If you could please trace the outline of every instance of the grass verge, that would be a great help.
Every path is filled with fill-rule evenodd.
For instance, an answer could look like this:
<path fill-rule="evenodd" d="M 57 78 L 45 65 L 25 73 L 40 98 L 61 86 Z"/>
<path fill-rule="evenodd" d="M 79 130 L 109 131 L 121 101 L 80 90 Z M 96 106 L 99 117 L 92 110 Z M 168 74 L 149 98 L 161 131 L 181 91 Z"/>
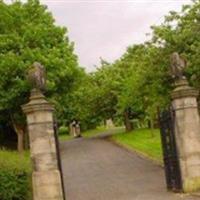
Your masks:
<path fill-rule="evenodd" d="M 129 133 L 124 133 L 124 132 L 119 134 L 113 135 L 110 139 L 120 145 L 124 147 L 130 149 L 128 150 L 133 150 L 144 156 L 156 161 L 162 164 L 163 160 L 162 159 L 162 151 L 161 144 L 160 133 L 158 129 L 151 130 L 149 129 L 137 129 L 139 130 L 135 130 Z"/>

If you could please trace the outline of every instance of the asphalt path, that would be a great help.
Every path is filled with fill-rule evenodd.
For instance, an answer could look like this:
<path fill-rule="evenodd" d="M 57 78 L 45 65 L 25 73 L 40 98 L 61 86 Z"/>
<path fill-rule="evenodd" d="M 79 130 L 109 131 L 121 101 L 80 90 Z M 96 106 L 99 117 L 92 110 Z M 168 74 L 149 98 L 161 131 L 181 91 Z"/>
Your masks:
<path fill-rule="evenodd" d="M 200 199 L 200 197 L 191 196 L 183 194 L 179 194 L 167 191 L 165 183 L 164 171 L 162 167 L 150 161 L 139 156 L 135 153 L 126 150 L 108 141 L 103 137 L 97 138 L 79 138 L 64 142 L 61 142 L 60 146 L 62 163 L 64 182 L 65 186 L 66 200 L 195 200 Z"/>

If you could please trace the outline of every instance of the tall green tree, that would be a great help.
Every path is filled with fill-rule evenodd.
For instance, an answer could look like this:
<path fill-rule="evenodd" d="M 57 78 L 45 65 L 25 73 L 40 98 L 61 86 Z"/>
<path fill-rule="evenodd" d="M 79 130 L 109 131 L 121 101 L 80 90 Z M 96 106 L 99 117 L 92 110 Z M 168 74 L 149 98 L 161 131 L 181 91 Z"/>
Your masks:
<path fill-rule="evenodd" d="M 174 86 L 173 85 L 173 81 L 169 73 L 170 59 L 170 55 L 175 51 L 181 54 L 187 61 L 188 67 L 186 73 L 191 83 L 200 90 L 200 64 L 198 56 L 200 51 L 200 41 L 198 35 L 200 28 L 200 20 L 199 16 L 200 10 L 200 0 L 194 0 L 192 4 L 183 6 L 180 13 L 172 11 L 165 17 L 165 21 L 160 25 L 156 26 L 152 26 L 153 34 L 152 39 L 140 45 L 133 45 L 127 48 L 127 50 L 121 58 L 120 58 L 109 67 L 110 74 L 114 74 L 111 82 L 118 81 L 118 86 L 116 90 L 116 99 L 117 105 L 114 106 L 117 113 L 125 113 L 127 118 L 127 111 L 131 111 L 134 118 L 138 118 L 140 120 L 149 120 L 152 127 L 155 122 L 157 117 L 157 112 L 158 108 L 163 109 L 169 105 L 170 101 L 170 92 Z M 106 70 L 102 67 L 101 70 L 104 74 Z M 104 82 L 108 81 L 110 79 L 105 77 Z"/>
<path fill-rule="evenodd" d="M 182 55 L 187 61 L 188 68 L 187 70 L 187 74 L 189 78 L 192 76 L 191 83 L 196 87 L 200 89 L 200 63 L 199 59 L 200 47 L 200 40 L 199 36 L 200 28 L 200 16 L 199 18 L 200 10 L 200 0 L 193 0 L 193 3 L 189 5 L 184 5 L 181 12 L 177 12 L 171 11 L 165 18 L 164 23 L 159 26 L 152 26 L 153 30 L 153 35 L 152 42 L 156 45 L 162 46 L 163 50 L 165 50 L 165 57 L 168 57 L 171 52 L 176 51 Z"/>
<path fill-rule="evenodd" d="M 29 0 L 25 3 L 19 1 L 15 1 L 10 4 L 7 4 L 1 0 L 0 3 L 0 75 L 0 111 L 5 114 L 1 117 L 8 119 L 6 121 L 14 127 L 19 139 L 23 137 L 20 136 L 25 133 L 25 127 L 20 106 L 26 102 L 29 95 L 29 87 L 26 80 L 26 71 L 35 60 L 45 66 L 47 73 L 47 88 L 46 95 L 50 100 L 56 104 L 59 112 L 62 112 L 60 98 L 66 98 L 74 88 L 79 78 L 79 74 L 82 74 L 82 70 L 78 67 L 77 57 L 73 52 L 74 44 L 70 42 L 67 36 L 67 29 L 59 26 L 55 25 L 55 21 L 52 15 L 48 10 L 46 6 L 40 4 L 39 0 Z M 19 146 L 19 150 L 23 147 Z"/>

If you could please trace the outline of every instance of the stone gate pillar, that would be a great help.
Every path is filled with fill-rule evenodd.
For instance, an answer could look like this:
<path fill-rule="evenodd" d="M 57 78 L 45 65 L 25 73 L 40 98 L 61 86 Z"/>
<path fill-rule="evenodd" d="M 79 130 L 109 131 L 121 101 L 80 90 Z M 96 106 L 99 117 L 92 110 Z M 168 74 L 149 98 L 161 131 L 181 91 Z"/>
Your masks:
<path fill-rule="evenodd" d="M 34 200 L 63 200 L 62 188 L 60 171 L 58 169 L 55 141 L 54 135 L 53 122 L 53 108 L 51 104 L 47 102 L 41 92 L 37 89 L 33 89 L 31 92 L 30 100 L 27 104 L 22 106 L 23 111 L 27 117 L 28 130 L 30 139 L 30 146 L 31 156 L 33 167 L 32 179 L 33 187 L 33 194 Z"/>
<path fill-rule="evenodd" d="M 58 168 L 58 161 L 54 133 L 53 112 L 54 108 L 50 103 L 46 101 L 44 96 L 41 91 L 45 89 L 46 77 L 45 68 L 39 63 L 35 62 L 30 68 L 27 75 L 28 80 L 34 89 L 31 90 L 30 100 L 27 104 L 22 106 L 23 111 L 26 115 L 27 119 L 27 123 L 30 141 L 30 150 L 33 167 L 32 179 L 33 187 L 33 200 L 63 200 L 64 196 L 62 188 L 61 174 Z"/>
<path fill-rule="evenodd" d="M 198 110 L 197 101 L 198 91 L 188 85 L 188 81 L 185 79 L 179 79 L 176 83 L 176 88 L 172 91 L 171 95 L 173 108 L 175 111 L 175 135 L 179 160 L 182 179 L 183 191 L 186 192 L 191 192 L 200 189 L 200 120 Z"/>

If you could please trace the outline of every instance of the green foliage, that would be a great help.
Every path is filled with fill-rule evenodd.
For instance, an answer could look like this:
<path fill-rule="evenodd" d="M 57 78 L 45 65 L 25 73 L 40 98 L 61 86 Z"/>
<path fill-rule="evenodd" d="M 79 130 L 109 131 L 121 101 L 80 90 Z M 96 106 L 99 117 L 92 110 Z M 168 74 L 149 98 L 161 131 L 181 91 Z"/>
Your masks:
<path fill-rule="evenodd" d="M 70 97 L 66 100 L 70 106 L 71 116 L 72 116 L 81 122 L 81 130 L 92 129 L 99 125 L 101 121 L 107 118 L 110 118 L 114 116 L 116 112 L 116 108 L 115 107 L 117 99 L 115 92 L 117 88 L 114 81 L 112 81 L 112 71 L 109 71 L 109 63 L 103 64 L 103 68 L 96 71 L 98 72 L 83 75 L 82 80 L 75 90 L 71 93 Z"/>
<path fill-rule="evenodd" d="M 159 130 L 153 129 L 155 130 L 145 129 L 137 129 L 139 130 L 135 130 L 127 134 L 128 133 L 122 133 L 114 135 L 113 135 L 111 139 L 124 146 L 128 148 L 136 151 L 141 154 L 157 161 L 162 162 L 162 155 L 161 142 Z M 153 132 L 154 137 L 152 137 L 152 130 Z"/>
<path fill-rule="evenodd" d="M 16 152 L 1 150 L 0 153 L 0 199 L 3 200 L 14 200 L 12 199 L 19 200 L 31 200 L 31 171 L 29 158 L 29 154 L 27 153 L 24 155 L 20 155 Z"/>
<path fill-rule="evenodd" d="M 98 115 L 102 117 L 102 119 L 106 119 L 113 118 L 116 113 L 117 97 L 117 95 L 119 84 L 115 77 L 116 74 L 113 71 L 111 64 L 103 60 L 101 60 L 101 68 L 99 68 L 96 72 L 92 74 L 92 78 L 93 82 L 94 92 L 93 94 L 95 99 L 94 99 L 96 107 L 95 110 Z"/>
<path fill-rule="evenodd" d="M 73 118 L 81 121 L 81 130 L 92 129 L 106 119 L 111 118 L 115 121 L 123 122 L 123 115 L 125 111 L 130 110 L 133 118 L 138 120 L 142 124 L 157 119 L 157 110 L 166 108 L 170 102 L 170 92 L 173 87 L 172 80 L 169 75 L 169 58 L 171 53 L 176 51 L 182 55 L 188 62 L 188 68 L 186 73 L 192 85 L 200 90 L 200 62 L 199 58 L 200 50 L 200 39 L 198 36 L 200 29 L 200 1 L 196 0 L 190 5 L 185 5 L 180 13 L 172 11 L 165 17 L 165 21 L 160 26 L 152 26 L 153 34 L 151 40 L 143 44 L 129 46 L 123 56 L 111 64 L 101 59 L 101 64 L 95 72 L 87 74 L 78 66 L 77 57 L 73 52 L 73 45 L 67 36 L 67 29 L 55 25 L 53 17 L 46 7 L 40 4 L 38 0 L 28 0 L 26 4 L 19 1 L 14 2 L 9 5 L 0 0 L 0 72 L 2 75 L 0 78 L 0 112 L 3 113 L 0 118 L 0 122 L 5 122 L 11 123 L 11 117 L 16 121 L 25 122 L 20 111 L 20 106 L 26 102 L 30 88 L 25 79 L 26 71 L 31 64 L 35 61 L 41 62 L 47 69 L 47 88 L 46 95 L 56 108 L 56 115 L 60 126 L 67 126 Z"/>
<path fill-rule="evenodd" d="M 188 67 L 186 71 L 186 75 L 190 80 L 191 84 L 200 90 L 200 62 L 199 58 L 200 48 L 200 40 L 199 36 L 200 26 L 200 20 L 199 16 L 200 10 L 200 0 L 196 0 L 190 5 L 184 5 L 180 13 L 172 11 L 165 17 L 165 21 L 160 25 L 156 26 L 152 26 L 153 34 L 151 40 L 142 44 L 129 46 L 123 56 L 111 64 L 104 62 L 102 63 L 100 68 L 95 72 L 93 76 L 98 84 L 96 88 L 96 95 L 94 96 L 98 113 L 102 118 L 113 117 L 118 117 L 122 116 L 123 112 L 127 110 L 131 110 L 133 117 L 138 119 L 142 122 L 147 120 L 152 121 L 156 121 L 158 111 L 168 107 L 170 103 L 170 92 L 174 87 L 172 78 L 171 78 L 169 73 L 170 59 L 170 55 L 175 51 L 187 60 Z"/>
<path fill-rule="evenodd" d="M 176 51 L 180 53 L 187 61 L 188 66 L 187 73 L 188 77 L 192 76 L 191 82 L 195 87 L 199 88 L 200 82 L 200 62 L 198 57 L 200 50 L 200 39 L 198 36 L 200 28 L 200 20 L 199 16 L 200 8 L 200 0 L 196 0 L 190 5 L 186 5 L 182 7 L 182 11 L 179 13 L 175 12 L 171 12 L 167 17 L 166 15 L 165 22 L 160 26 L 154 26 L 153 28 L 154 34 L 152 39 L 154 44 L 159 45 L 162 43 L 163 48 L 162 49 L 166 52 L 164 58 L 169 55 L 170 52 Z"/>
<path fill-rule="evenodd" d="M 60 126 L 62 127 L 59 127 L 58 131 L 58 135 L 69 135 L 69 128 L 65 126 Z"/>
<path fill-rule="evenodd" d="M 27 70 L 33 62 L 37 61 L 38 62 L 45 66 L 47 73 L 47 90 L 45 94 L 56 106 L 57 114 L 60 118 L 62 120 L 64 113 L 63 108 L 70 110 L 66 102 L 63 106 L 63 101 L 60 99 L 67 99 L 70 94 L 74 89 L 79 79 L 79 75 L 83 73 L 81 68 L 78 67 L 77 57 L 73 52 L 73 48 L 74 44 L 70 42 L 67 36 L 67 29 L 55 25 L 54 20 L 51 13 L 48 11 L 46 6 L 40 4 L 38 0 L 29 0 L 25 3 L 18 1 L 14 1 L 10 4 L 7 4 L 0 0 L 0 71 L 1 75 L 0 80 L 0 111 L 5 113 L 4 118 L 11 122 L 11 117 L 18 123 L 23 123 L 25 120 L 18 116 L 22 115 L 20 106 L 29 100 L 28 99 L 30 89 L 26 79 Z"/>
<path fill-rule="evenodd" d="M 115 81 L 115 74 L 113 74 L 112 66 L 108 63 L 102 59 L 101 63 L 101 67 L 95 72 L 88 74 L 84 77 L 83 84 L 81 84 L 79 88 L 75 92 L 72 98 L 72 103 L 76 98 L 76 105 L 73 107 L 76 113 L 77 117 L 81 122 L 81 129 L 84 130 L 89 129 L 93 129 L 103 121 L 108 118 L 112 118 L 116 115 L 117 109 L 116 107 L 117 103 L 117 95 L 119 84 L 118 86 L 119 81 Z"/>

